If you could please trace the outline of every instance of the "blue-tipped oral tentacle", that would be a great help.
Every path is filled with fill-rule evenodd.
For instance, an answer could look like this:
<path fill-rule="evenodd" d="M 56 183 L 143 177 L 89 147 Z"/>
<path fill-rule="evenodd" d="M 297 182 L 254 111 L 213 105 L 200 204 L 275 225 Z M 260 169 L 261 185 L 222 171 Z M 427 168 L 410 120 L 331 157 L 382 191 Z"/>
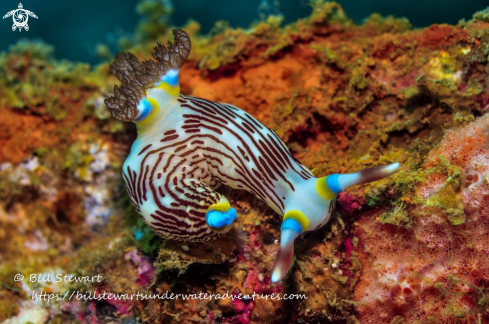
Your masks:
<path fill-rule="evenodd" d="M 326 177 L 326 182 L 328 187 L 334 194 L 338 194 L 345 189 L 344 187 L 342 188 L 339 183 L 338 180 L 340 174 L 333 174 Z"/>
<path fill-rule="evenodd" d="M 297 220 L 292 218 L 288 218 L 283 221 L 281 228 L 281 237 L 280 246 L 276 257 L 272 274 L 271 281 L 275 283 L 281 281 L 287 273 L 290 267 L 291 263 L 294 253 L 294 241 L 303 231 L 302 227 Z"/>
<path fill-rule="evenodd" d="M 226 211 L 223 211 L 211 209 L 206 213 L 206 221 L 209 227 L 214 231 L 220 233 L 226 233 L 231 229 L 232 225 L 238 218 L 237 212 L 234 208 L 230 208 Z"/>
<path fill-rule="evenodd" d="M 328 187 L 333 193 L 338 194 L 349 186 L 365 184 L 371 182 L 376 181 L 391 175 L 397 171 L 400 165 L 397 161 L 396 163 L 368 168 L 358 171 L 354 173 L 346 174 L 333 174 L 326 177 L 326 182 Z"/>

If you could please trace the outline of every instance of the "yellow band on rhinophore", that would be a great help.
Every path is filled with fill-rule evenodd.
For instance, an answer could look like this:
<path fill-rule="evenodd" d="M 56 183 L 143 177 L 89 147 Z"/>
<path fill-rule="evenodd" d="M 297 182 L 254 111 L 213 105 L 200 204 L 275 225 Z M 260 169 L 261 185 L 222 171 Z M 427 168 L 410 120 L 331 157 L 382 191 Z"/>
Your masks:
<path fill-rule="evenodd" d="M 158 102 L 155 99 L 148 97 L 144 99 L 146 100 L 151 104 L 152 108 L 152 110 L 150 114 L 143 120 L 139 122 L 136 122 L 137 125 L 144 125 L 148 123 L 149 123 L 156 114 L 159 108 Z"/>
<path fill-rule="evenodd" d="M 222 212 L 226 212 L 228 211 L 230 207 L 230 203 L 225 199 L 221 198 L 219 202 L 215 204 L 213 204 L 207 209 L 206 213 L 211 209 Z"/>
<path fill-rule="evenodd" d="M 169 94 L 174 96 L 178 96 L 180 93 L 180 86 L 171 86 L 169 83 L 165 82 L 161 82 L 158 86 L 157 88 L 165 91 Z"/>
<path fill-rule="evenodd" d="M 319 195 L 325 199 L 329 200 L 333 200 L 336 196 L 336 195 L 328 186 L 326 180 L 327 177 L 323 177 L 316 180 L 316 189 Z"/>
<path fill-rule="evenodd" d="M 290 218 L 295 220 L 301 225 L 302 229 L 303 232 L 307 230 L 308 228 L 309 222 L 307 217 L 301 212 L 297 210 L 291 210 L 286 212 L 283 218 L 283 220 L 289 219 Z"/>

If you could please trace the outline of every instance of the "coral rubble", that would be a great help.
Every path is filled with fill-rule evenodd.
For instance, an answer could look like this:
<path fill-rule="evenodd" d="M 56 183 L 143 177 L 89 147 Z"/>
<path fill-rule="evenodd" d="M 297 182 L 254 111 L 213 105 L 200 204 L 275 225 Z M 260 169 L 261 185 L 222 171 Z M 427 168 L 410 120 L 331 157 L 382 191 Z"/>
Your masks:
<path fill-rule="evenodd" d="M 337 3 L 313 1 L 313 15 L 281 28 L 281 18 L 273 16 L 246 29 L 232 29 L 217 23 L 210 36 L 199 35 L 196 21 L 182 27 L 191 35 L 193 49 L 180 74 L 182 93 L 239 106 L 279 133 L 295 155 L 318 176 L 394 162 L 402 163 L 402 170 L 390 178 L 343 192 L 338 199 L 336 212 L 327 226 L 298 240 L 292 273 L 280 284 L 271 283 L 270 274 L 276 252 L 281 220 L 271 209 L 245 192 L 220 189 L 241 216 L 235 228 L 219 240 L 199 244 L 165 241 L 156 237 L 138 218 L 125 193 L 119 170 L 135 135 L 135 129 L 110 119 L 103 102 L 115 80 L 109 74 L 107 63 L 92 69 L 86 65 L 53 60 L 51 47 L 42 43 L 20 42 L 0 56 L 0 186 L 0 321 L 25 324 L 29 318 L 41 323 L 79 322 L 84 323 L 285 323 L 483 323 L 489 321 L 488 277 L 489 269 L 489 116 L 488 64 L 489 42 L 487 11 L 476 13 L 472 20 L 455 25 L 435 25 L 414 31 L 407 20 L 372 15 L 360 26 L 351 22 Z M 105 293 L 212 294 L 247 298 L 200 299 L 90 300 L 77 299 L 45 302 L 31 299 L 33 292 L 63 293 L 69 290 L 98 297 Z M 151 14 L 147 21 L 158 22 L 158 26 L 142 25 L 133 43 L 127 39 L 122 43 L 140 59 L 149 56 L 157 33 L 161 42 L 170 36 L 170 25 Z M 52 275 L 101 276 L 103 280 L 92 282 L 30 282 L 30 274 Z M 302 293 L 307 299 L 276 300 L 270 297 Z M 151 1 L 145 1 L 140 12 L 147 12 Z M 26 277 L 21 281 L 12 280 L 18 272 Z M 268 298 L 251 299 L 254 293 Z M 165 18 L 172 11 L 160 9 Z"/>

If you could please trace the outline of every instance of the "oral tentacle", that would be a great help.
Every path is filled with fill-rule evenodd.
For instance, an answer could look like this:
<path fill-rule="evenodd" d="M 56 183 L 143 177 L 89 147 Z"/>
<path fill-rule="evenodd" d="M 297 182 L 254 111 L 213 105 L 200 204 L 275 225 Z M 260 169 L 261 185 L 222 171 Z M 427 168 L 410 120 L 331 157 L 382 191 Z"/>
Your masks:
<path fill-rule="evenodd" d="M 383 178 L 387 177 L 391 175 L 397 171 L 400 165 L 397 161 L 396 163 L 368 168 L 358 171 L 354 173 L 346 174 L 333 174 L 327 177 L 326 178 L 326 182 L 329 188 L 333 193 L 337 194 L 343 191 L 348 187 L 355 185 L 360 185 L 379 180 Z"/>
<path fill-rule="evenodd" d="M 237 221 L 238 217 L 236 210 L 234 208 L 230 208 L 226 211 L 223 211 L 211 209 L 206 213 L 206 221 L 208 226 L 214 231 L 218 233 L 226 233 L 232 228 L 232 224 Z"/>
<path fill-rule="evenodd" d="M 281 281 L 285 276 L 289 270 L 294 253 L 294 242 L 297 237 L 303 232 L 303 228 L 298 221 L 292 218 L 289 218 L 284 220 L 281 227 L 281 238 L 280 245 L 275 261 L 272 274 L 271 281 L 275 283 Z"/>

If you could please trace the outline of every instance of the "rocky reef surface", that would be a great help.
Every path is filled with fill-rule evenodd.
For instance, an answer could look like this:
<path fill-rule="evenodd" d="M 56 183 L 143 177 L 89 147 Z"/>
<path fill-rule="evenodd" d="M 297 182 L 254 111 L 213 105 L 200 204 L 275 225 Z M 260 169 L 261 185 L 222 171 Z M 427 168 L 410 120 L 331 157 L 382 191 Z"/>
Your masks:
<path fill-rule="evenodd" d="M 482 11 L 455 26 L 435 25 L 415 31 L 407 20 L 372 15 L 361 25 L 354 25 L 337 3 L 314 1 L 312 16 L 282 27 L 280 17 L 273 16 L 246 29 L 233 29 L 218 21 L 209 35 L 199 35 L 196 21 L 183 27 L 192 37 L 193 50 L 179 77 L 183 93 L 239 106 L 279 133 L 296 157 L 319 176 L 399 161 L 402 169 L 391 177 L 372 184 L 351 188 L 340 194 L 335 213 L 327 226 L 296 241 L 296 256 L 289 275 L 279 284 L 271 284 L 270 275 L 279 240 L 281 218 L 249 193 L 221 188 L 241 216 L 234 229 L 221 239 L 205 243 L 163 241 L 146 228 L 130 204 L 120 175 L 122 164 L 135 136 L 135 126 L 111 120 L 102 100 L 111 92 L 116 79 L 109 75 L 107 62 L 96 67 L 52 59 L 53 48 L 43 43 L 21 41 L 0 57 L 0 321 L 7 323 L 289 323 L 489 323 L 489 115 L 488 57 L 489 53 L 489 12 Z M 170 12 L 157 2 L 143 1 L 137 10 L 148 17 L 129 38 L 121 39 L 120 45 L 142 59 L 148 58 L 155 43 L 172 37 L 167 19 Z M 106 294 L 195 294 L 194 298 L 97 298 Z M 236 298 L 211 299 L 197 298 L 206 293 Z M 106 47 L 100 45 L 99 52 L 110 57 Z M 277 300 L 292 293 L 294 298 Z M 86 278 L 81 283 L 69 278 Z"/>

